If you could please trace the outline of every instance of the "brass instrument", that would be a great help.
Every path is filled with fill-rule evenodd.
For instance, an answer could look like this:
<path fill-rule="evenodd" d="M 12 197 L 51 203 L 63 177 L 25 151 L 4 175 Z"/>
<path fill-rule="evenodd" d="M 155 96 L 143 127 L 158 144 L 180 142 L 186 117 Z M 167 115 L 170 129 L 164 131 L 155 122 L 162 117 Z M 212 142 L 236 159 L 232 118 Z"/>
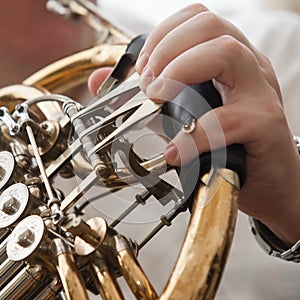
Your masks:
<path fill-rule="evenodd" d="M 193 193 L 193 206 L 187 232 L 179 256 L 166 286 L 159 296 L 138 261 L 138 254 L 151 238 L 165 226 L 169 226 L 178 214 L 187 209 L 187 200 L 181 188 L 170 183 L 163 178 L 173 171 L 166 163 L 162 153 L 149 158 L 140 157 L 130 139 L 130 133 L 140 130 L 162 111 L 162 106 L 152 103 L 139 89 L 138 75 L 134 74 L 118 86 L 118 78 L 108 78 L 95 100 L 85 107 L 64 94 L 70 89 L 86 81 L 91 71 L 104 66 L 116 66 L 125 52 L 131 37 L 104 18 L 92 4 L 84 0 L 48 1 L 48 6 L 64 14 L 81 18 L 101 33 L 101 43 L 89 49 L 58 61 L 29 77 L 21 84 L 0 89 L 0 189 L 0 299 L 88 299 L 90 293 L 100 295 L 104 299 L 124 299 L 123 292 L 117 280 L 122 275 L 136 299 L 213 299 L 222 273 L 233 234 L 237 210 L 237 197 L 240 181 L 237 173 L 223 166 L 207 170 L 198 181 L 199 185 Z M 115 195 L 132 186 L 141 189 L 129 207 L 110 223 L 101 216 L 87 219 L 79 205 L 88 191 L 94 186 L 100 186 L 96 196 L 100 199 L 108 193 L 113 205 Z M 139 205 L 148 203 L 148 198 L 156 198 L 163 208 L 167 209 L 156 226 L 140 243 L 118 231 L 117 225 Z M 70 192 L 65 193 L 59 186 L 60 178 L 75 178 L 76 183 Z M 113 110 L 110 106 L 121 97 L 127 96 L 126 103 Z"/>

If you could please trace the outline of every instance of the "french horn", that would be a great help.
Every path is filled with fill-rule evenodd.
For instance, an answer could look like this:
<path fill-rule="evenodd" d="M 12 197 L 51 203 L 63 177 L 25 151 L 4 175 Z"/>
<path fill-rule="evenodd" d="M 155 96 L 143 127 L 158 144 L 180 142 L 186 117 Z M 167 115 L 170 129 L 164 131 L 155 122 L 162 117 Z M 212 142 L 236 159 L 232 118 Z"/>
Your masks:
<path fill-rule="evenodd" d="M 50 0 L 47 6 L 69 17 L 82 19 L 101 33 L 101 42 L 91 48 L 60 60 L 46 67 L 24 80 L 22 84 L 5 87 L 0 90 L 0 125 L 1 130 L 0 151 L 0 299 L 81 299 L 89 299 L 91 293 L 105 299 L 125 299 L 118 278 L 123 277 L 133 295 L 138 299 L 213 299 L 222 274 L 233 235 L 237 210 L 237 196 L 241 184 L 240 163 L 230 158 L 229 149 L 223 149 L 221 157 L 227 160 L 220 164 L 219 152 L 196 159 L 197 163 L 179 171 L 168 166 L 161 152 L 150 157 L 141 157 L 129 135 L 146 129 L 151 131 L 150 121 L 168 111 L 168 119 L 175 118 L 165 106 L 153 103 L 140 90 L 137 74 L 129 75 L 144 37 L 134 39 L 105 18 L 92 3 L 85 0 Z M 162 228 L 172 225 L 178 214 L 187 210 L 190 215 L 190 220 L 179 255 L 165 287 L 159 296 L 138 260 L 138 254 Z M 146 210 L 149 202 L 157 202 L 166 211 L 161 215 L 157 215 L 157 225 L 139 241 L 122 233 L 118 228 L 118 224 L 142 204 Z M 95 199 L 107 196 L 112 206 L 117 194 L 126 190 L 128 207 L 110 222 L 102 215 L 90 218 L 85 214 L 83 200 L 86 194 L 95 186 L 99 186 Z M 100 89 L 97 97 L 85 107 L 67 95 L 69 90 L 85 82 L 92 71 L 103 66 L 114 67 L 113 71 Z M 72 191 L 65 191 L 59 184 L 62 178 L 67 181 L 76 178 Z M 182 124 L 177 120 L 177 127 L 188 132 L 193 123 Z M 178 174 L 179 181 L 174 183 L 166 179 L 169 173 Z M 151 143 L 145 134 L 142 148 L 149 147 Z M 191 181 L 193 186 L 187 193 L 185 188 Z M 123 98 L 123 105 L 117 102 Z M 207 85 L 204 89 L 212 88 Z"/>

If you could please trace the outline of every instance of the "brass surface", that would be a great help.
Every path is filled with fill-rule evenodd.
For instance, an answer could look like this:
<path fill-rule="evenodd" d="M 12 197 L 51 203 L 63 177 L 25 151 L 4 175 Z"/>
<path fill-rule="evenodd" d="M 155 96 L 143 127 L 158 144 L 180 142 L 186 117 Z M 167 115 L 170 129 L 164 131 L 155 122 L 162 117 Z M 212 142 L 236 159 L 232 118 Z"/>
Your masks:
<path fill-rule="evenodd" d="M 151 300 L 153 299 L 157 299 L 157 295 L 155 291 L 135 257 L 132 253 L 127 247 L 123 247 L 118 251 L 117 256 L 119 263 L 121 272 L 127 282 L 133 293 L 137 299 L 147 299 Z"/>
<path fill-rule="evenodd" d="M 191 219 L 184 242 L 177 261 L 168 283 L 160 298 L 161 299 L 175 300 L 186 299 L 213 299 L 224 267 L 233 236 L 237 211 L 237 199 L 239 182 L 236 173 L 230 170 L 223 169 L 216 177 L 209 187 L 202 186 L 199 190 L 195 198 Z M 229 182 L 235 182 L 234 186 Z"/>
<path fill-rule="evenodd" d="M 99 290 L 101 295 L 104 300 L 120 300 L 124 299 L 124 298 L 120 289 L 116 281 L 111 275 L 109 272 L 108 268 L 105 266 L 103 260 L 100 264 L 95 262 L 92 265 L 96 275 L 99 285 Z"/>
<path fill-rule="evenodd" d="M 102 44 L 75 54 L 69 57 L 64 58 L 58 61 L 53 63 L 24 80 L 23 83 L 25 85 L 42 87 L 53 93 L 62 93 L 74 87 L 86 82 L 91 72 L 98 68 L 108 66 L 113 67 L 126 49 L 126 45 L 118 45 Z"/>
<path fill-rule="evenodd" d="M 97 217 L 91 219 L 86 222 L 89 226 L 92 231 L 97 235 L 96 243 L 92 242 L 90 242 L 91 239 L 85 237 L 90 235 L 90 230 L 89 232 L 88 230 L 86 234 L 83 230 L 81 235 L 77 235 L 75 239 L 75 250 L 78 255 L 85 256 L 90 254 L 96 250 L 101 244 L 104 240 L 106 236 L 107 230 L 107 225 L 106 221 L 102 218 L 101 217 Z"/>
<path fill-rule="evenodd" d="M 68 300 L 74 300 L 78 299 L 83 300 L 88 300 L 88 295 L 86 289 L 78 270 L 74 260 L 73 254 L 67 249 L 63 251 L 64 246 L 60 245 L 63 243 L 61 240 L 55 239 L 53 242 L 53 248 L 54 246 L 53 252 L 57 251 L 57 268 L 62 284 Z"/>

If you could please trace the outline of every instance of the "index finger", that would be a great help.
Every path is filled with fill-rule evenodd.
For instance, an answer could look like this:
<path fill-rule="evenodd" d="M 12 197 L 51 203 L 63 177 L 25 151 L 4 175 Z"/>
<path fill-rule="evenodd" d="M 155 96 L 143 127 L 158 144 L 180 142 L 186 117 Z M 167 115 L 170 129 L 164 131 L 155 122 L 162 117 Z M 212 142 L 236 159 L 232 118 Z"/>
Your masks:
<path fill-rule="evenodd" d="M 140 53 L 136 67 L 137 73 L 141 74 L 144 68 L 148 61 L 149 55 L 165 35 L 184 22 L 188 20 L 192 17 L 200 13 L 204 12 L 209 10 L 205 6 L 199 3 L 194 3 L 196 4 L 191 4 L 187 6 L 176 12 L 161 23 L 151 33 L 147 39 Z"/>

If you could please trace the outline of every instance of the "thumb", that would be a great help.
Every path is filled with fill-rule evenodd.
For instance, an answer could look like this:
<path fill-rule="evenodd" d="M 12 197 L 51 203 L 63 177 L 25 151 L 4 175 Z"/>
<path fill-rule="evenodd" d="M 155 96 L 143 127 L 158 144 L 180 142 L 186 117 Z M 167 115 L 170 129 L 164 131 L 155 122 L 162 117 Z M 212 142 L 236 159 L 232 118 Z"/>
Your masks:
<path fill-rule="evenodd" d="M 91 74 L 88 80 L 88 87 L 91 93 L 95 96 L 97 95 L 97 91 L 101 85 L 110 73 L 111 73 L 112 69 L 113 68 L 108 67 L 104 67 L 99 69 L 98 69 Z"/>

